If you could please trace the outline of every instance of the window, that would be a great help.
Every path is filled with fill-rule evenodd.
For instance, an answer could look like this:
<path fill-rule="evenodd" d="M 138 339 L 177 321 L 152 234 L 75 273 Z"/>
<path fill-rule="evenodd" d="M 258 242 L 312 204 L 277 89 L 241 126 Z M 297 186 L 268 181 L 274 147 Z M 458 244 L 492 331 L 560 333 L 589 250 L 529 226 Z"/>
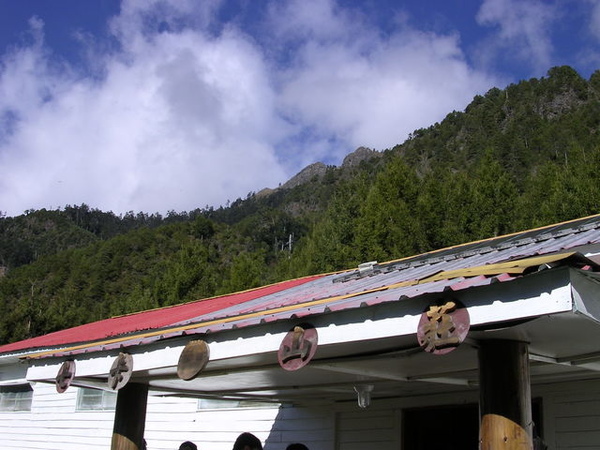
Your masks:
<path fill-rule="evenodd" d="M 247 400 L 238 400 L 216 399 L 202 399 L 202 398 L 198 400 L 198 410 L 213 409 L 223 409 L 242 408 L 246 408 L 273 407 L 275 403 Z M 278 404 L 274 406 L 279 406 Z"/>
<path fill-rule="evenodd" d="M 30 411 L 33 395 L 33 390 L 29 384 L 22 384 L 24 385 L 0 386 L 0 411 Z"/>
<path fill-rule="evenodd" d="M 115 410 L 116 404 L 117 394 L 114 392 L 95 389 L 82 388 L 78 390 L 77 405 L 77 410 Z"/>

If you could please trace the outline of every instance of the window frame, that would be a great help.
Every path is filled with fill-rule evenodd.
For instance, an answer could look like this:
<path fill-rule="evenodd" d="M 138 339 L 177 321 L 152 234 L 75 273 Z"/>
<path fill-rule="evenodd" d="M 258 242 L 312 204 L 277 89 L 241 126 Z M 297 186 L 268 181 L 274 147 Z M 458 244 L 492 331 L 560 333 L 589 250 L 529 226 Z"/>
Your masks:
<path fill-rule="evenodd" d="M 83 388 L 79 388 L 77 394 L 76 407 L 76 411 L 82 412 L 91 411 L 116 411 L 117 392 L 108 391 L 103 389 Z"/>
<path fill-rule="evenodd" d="M 28 383 L 19 384 L 5 385 L 0 386 L 0 413 L 25 412 L 30 412 L 31 410 L 33 398 L 33 387 Z"/>
<path fill-rule="evenodd" d="M 198 398 L 197 405 L 197 411 L 220 410 L 247 409 L 277 408 L 281 408 L 282 404 L 278 402 L 273 402 L 257 400 L 235 399 L 204 398 L 203 398 Z"/>

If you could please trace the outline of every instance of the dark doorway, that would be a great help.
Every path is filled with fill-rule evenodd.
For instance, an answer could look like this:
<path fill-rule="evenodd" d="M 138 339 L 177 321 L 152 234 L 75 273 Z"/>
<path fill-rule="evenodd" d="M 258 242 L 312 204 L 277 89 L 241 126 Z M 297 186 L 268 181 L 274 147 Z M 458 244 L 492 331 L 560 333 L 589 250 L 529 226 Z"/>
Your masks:
<path fill-rule="evenodd" d="M 457 405 L 407 409 L 403 411 L 402 434 L 402 450 L 479 450 L 479 409 L 478 404 L 467 404 L 465 405 Z M 534 398 L 532 402 L 532 415 L 535 426 L 534 433 L 538 436 L 543 437 L 542 402 L 540 398 Z"/>
<path fill-rule="evenodd" d="M 478 450 L 479 430 L 479 409 L 477 404 L 410 409 L 403 410 L 403 429 L 402 450 Z"/>

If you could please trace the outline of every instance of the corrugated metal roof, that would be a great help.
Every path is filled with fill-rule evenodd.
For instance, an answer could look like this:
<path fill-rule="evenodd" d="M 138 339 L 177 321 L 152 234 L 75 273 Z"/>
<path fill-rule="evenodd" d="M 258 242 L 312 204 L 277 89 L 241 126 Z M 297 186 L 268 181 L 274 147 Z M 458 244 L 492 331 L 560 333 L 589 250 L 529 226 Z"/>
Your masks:
<path fill-rule="evenodd" d="M 513 261 L 527 257 L 554 254 L 592 244 L 600 244 L 600 215 L 579 220 L 449 248 L 382 264 L 374 264 L 372 268 L 310 277 L 289 281 L 258 289 L 100 321 L 0 347 L 0 354 L 26 350 L 64 348 L 60 351 L 52 350 L 42 354 L 56 356 L 142 344 L 187 333 L 215 333 L 226 329 L 246 327 L 262 323 L 359 308 L 449 290 L 458 291 L 497 282 L 506 282 L 522 276 L 530 268 L 562 260 L 580 266 L 587 264 L 596 267 L 593 262 L 579 258 L 571 253 L 547 258 L 533 258 L 521 264 Z"/>
<path fill-rule="evenodd" d="M 114 336 L 121 336 L 142 331 L 162 328 L 188 322 L 194 317 L 201 317 L 219 310 L 225 311 L 232 305 L 244 304 L 256 297 L 262 297 L 281 290 L 292 289 L 297 286 L 310 282 L 320 276 L 292 280 L 252 290 L 156 309 L 107 319 L 67 329 L 41 336 L 5 345 L 0 347 L 0 354 L 25 349 L 62 346 L 75 343 L 95 341 L 110 338 Z"/>

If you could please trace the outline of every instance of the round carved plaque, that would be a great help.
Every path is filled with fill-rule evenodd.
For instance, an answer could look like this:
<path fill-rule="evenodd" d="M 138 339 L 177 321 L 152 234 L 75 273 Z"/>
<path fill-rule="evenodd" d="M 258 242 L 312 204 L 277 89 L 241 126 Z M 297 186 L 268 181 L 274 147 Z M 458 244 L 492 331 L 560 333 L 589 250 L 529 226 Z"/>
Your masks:
<path fill-rule="evenodd" d="M 282 341 L 278 353 L 278 360 L 281 367 L 286 370 L 291 371 L 297 370 L 308 364 L 313 357 L 317 349 L 318 343 L 318 334 L 316 329 L 311 327 L 296 326 L 293 330 L 289 331 Z"/>
<path fill-rule="evenodd" d="M 63 393 L 67 390 L 75 376 L 75 367 L 76 369 L 75 361 L 70 360 L 68 361 L 64 361 L 59 370 L 55 379 L 56 383 L 56 389 L 58 393 Z"/>
<path fill-rule="evenodd" d="M 109 387 L 113 390 L 118 390 L 125 386 L 129 380 L 132 374 L 133 364 L 133 356 L 127 353 L 120 353 L 118 357 L 114 361 L 109 372 L 108 383 Z"/>
<path fill-rule="evenodd" d="M 186 381 L 191 380 L 197 376 L 205 367 L 209 360 L 210 353 L 208 344 L 202 340 L 193 340 L 188 343 L 181 352 L 177 368 L 177 373 L 178 377 Z"/>
<path fill-rule="evenodd" d="M 463 342 L 467 335 L 470 327 L 470 318 L 467 308 L 457 300 L 445 300 L 431 306 L 422 314 L 418 325 L 417 336 L 419 344 L 425 351 L 438 355 L 446 354 L 454 350 Z"/>

